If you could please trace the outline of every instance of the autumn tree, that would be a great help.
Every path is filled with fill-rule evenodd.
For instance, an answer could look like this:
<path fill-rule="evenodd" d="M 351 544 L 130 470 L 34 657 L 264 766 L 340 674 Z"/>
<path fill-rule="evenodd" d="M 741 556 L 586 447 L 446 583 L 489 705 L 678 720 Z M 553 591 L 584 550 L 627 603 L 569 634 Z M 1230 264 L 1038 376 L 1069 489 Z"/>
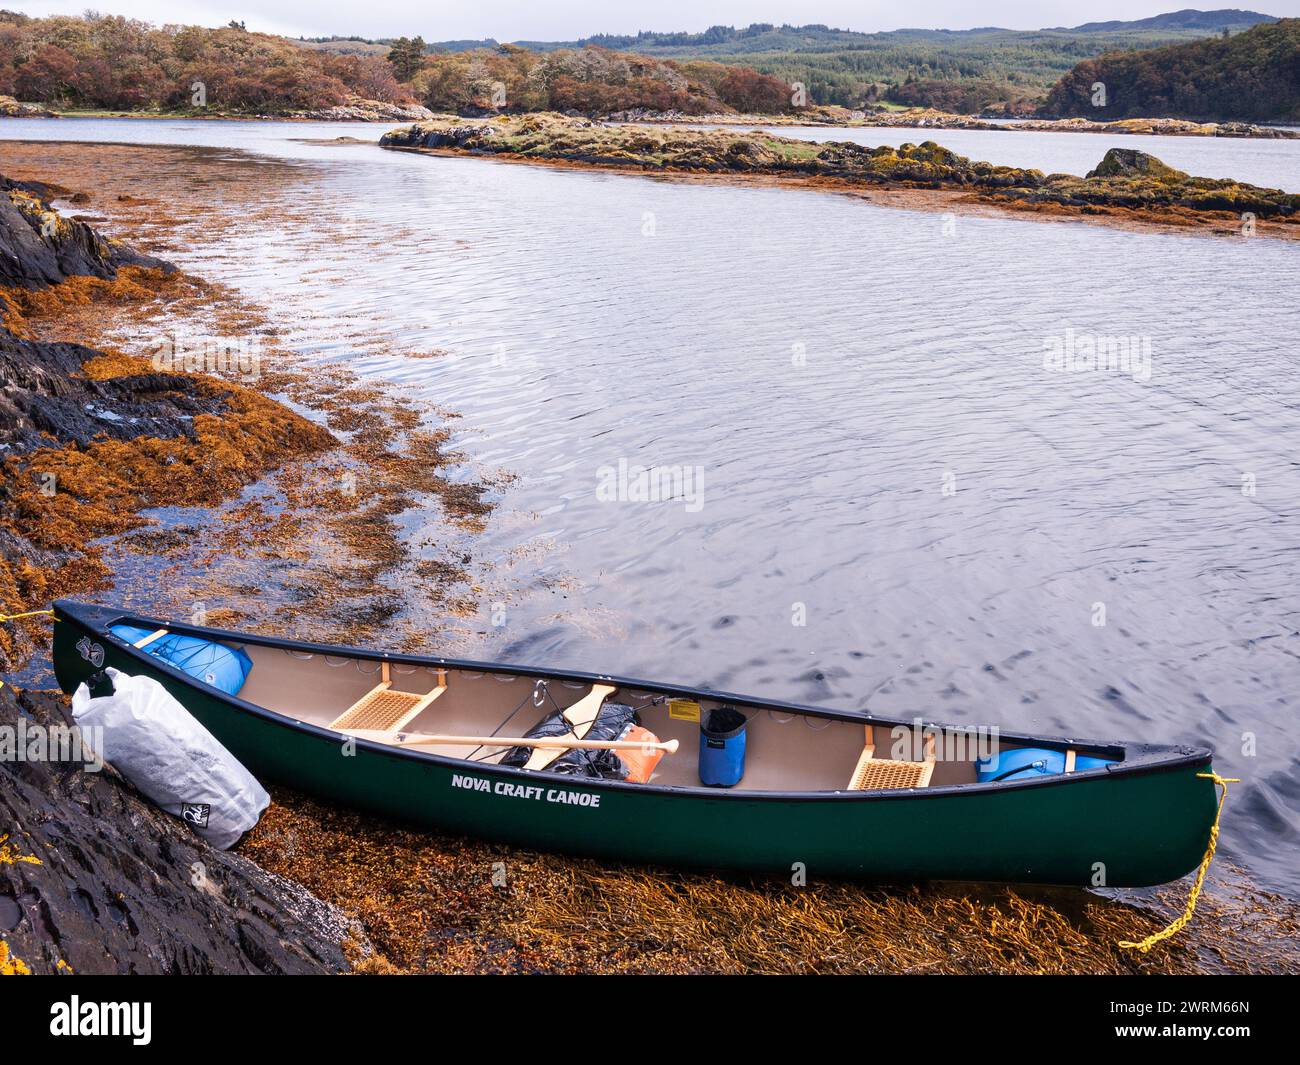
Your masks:
<path fill-rule="evenodd" d="M 718 86 L 718 96 L 729 106 L 746 113 L 770 114 L 787 110 L 790 106 L 791 90 L 784 82 L 748 68 L 735 68 L 728 72 Z"/>
<path fill-rule="evenodd" d="M 17 68 L 14 78 L 16 90 L 21 98 L 41 101 L 56 101 L 65 98 L 71 89 L 77 70 L 76 58 L 62 48 L 52 45 L 42 45 L 31 58 Z"/>

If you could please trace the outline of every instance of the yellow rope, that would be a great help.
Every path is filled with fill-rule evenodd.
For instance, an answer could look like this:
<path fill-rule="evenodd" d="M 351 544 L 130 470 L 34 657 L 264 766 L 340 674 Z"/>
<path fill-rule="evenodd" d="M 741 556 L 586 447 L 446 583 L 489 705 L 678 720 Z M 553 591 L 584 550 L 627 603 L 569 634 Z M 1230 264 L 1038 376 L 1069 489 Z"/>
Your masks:
<path fill-rule="evenodd" d="M 1215 773 L 1197 773 L 1198 778 L 1211 779 L 1216 786 L 1222 786 L 1215 818 L 1210 830 L 1209 843 L 1193 885 L 1183 914 L 1162 930 L 1138 942 L 1121 941 L 1117 944 L 1122 948 L 1133 949 L 1146 953 L 1158 943 L 1175 935 L 1185 927 L 1193 917 L 1206 875 L 1216 850 L 1220 828 L 1220 822 L 1230 783 L 1240 783 L 1239 779 L 1222 777 Z"/>
<path fill-rule="evenodd" d="M 0 622 L 5 622 L 14 621 L 26 618 L 40 616 L 53 616 L 54 612 L 52 609 L 45 609 L 32 611 L 11 615 L 0 615 Z"/>

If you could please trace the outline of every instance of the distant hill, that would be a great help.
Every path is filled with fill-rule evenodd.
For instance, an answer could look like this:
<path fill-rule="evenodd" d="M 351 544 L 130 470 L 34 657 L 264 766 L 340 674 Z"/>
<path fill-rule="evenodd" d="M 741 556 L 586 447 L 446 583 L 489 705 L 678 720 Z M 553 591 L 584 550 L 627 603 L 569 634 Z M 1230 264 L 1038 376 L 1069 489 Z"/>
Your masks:
<path fill-rule="evenodd" d="M 1300 19 L 1283 19 L 1233 35 L 1155 49 L 1108 54 L 1081 62 L 1053 87 L 1042 110 L 1045 114 L 1113 119 L 1140 116 L 1178 117 L 1199 120 L 1279 121 L 1300 122 Z M 1106 107 L 1093 107 L 1094 84 L 1105 85 Z"/>
<path fill-rule="evenodd" d="M 1220 31 L 1225 28 L 1232 29 L 1248 28 L 1261 23 L 1272 23 L 1279 20 L 1274 16 L 1236 9 L 1224 9 L 1206 12 L 1193 9 L 1185 9 L 1133 21 L 1092 22 L 1071 28 L 1076 32 L 1111 32 L 1121 30 L 1193 30 Z"/>
<path fill-rule="evenodd" d="M 334 37 L 320 39 L 288 38 L 289 43 L 305 49 L 340 55 L 373 56 L 386 57 L 390 49 L 389 44 L 352 37 Z"/>
<path fill-rule="evenodd" d="M 1019 38 L 1032 39 L 1039 34 L 1130 34 L 1158 30 L 1177 35 L 1219 33 L 1225 28 L 1236 30 L 1279 20 L 1274 16 L 1236 9 L 1205 11 L 1186 9 L 1138 20 L 1097 22 L 1069 28 L 1061 27 L 1035 31 L 1017 31 L 991 26 L 963 30 L 910 28 L 872 33 L 831 28 L 823 24 L 801 25 L 758 23 L 742 28 L 716 25 L 701 33 L 643 31 L 634 35 L 598 35 L 567 42 L 525 41 L 513 42 L 536 51 L 592 45 L 634 51 L 663 50 L 678 53 L 711 54 L 721 50 L 731 53 L 783 51 L 797 52 L 856 47 L 887 39 L 951 41 Z M 484 42 L 443 42 L 450 51 L 459 43 L 472 47 L 482 47 Z"/>
<path fill-rule="evenodd" d="M 633 35 L 598 35 L 575 41 L 520 41 L 515 44 L 540 52 L 596 46 L 666 59 L 703 59 L 749 66 L 785 81 L 805 84 L 812 102 L 857 107 L 878 99 L 933 106 L 956 100 L 981 102 L 981 110 L 1020 109 L 1040 103 L 1051 86 L 1079 62 L 1111 51 L 1149 48 L 1189 41 L 1274 20 L 1273 16 L 1235 10 L 1206 12 L 1186 10 L 1132 22 L 1099 23 L 1084 27 L 1020 31 L 991 27 L 960 30 L 910 28 L 872 34 L 817 25 L 755 23 L 745 27 L 713 26 L 701 33 L 643 31 Z M 432 45 L 430 50 L 454 52 L 492 46 L 495 42 L 446 42 Z M 974 84 L 962 93 L 951 93 L 951 83 Z"/>

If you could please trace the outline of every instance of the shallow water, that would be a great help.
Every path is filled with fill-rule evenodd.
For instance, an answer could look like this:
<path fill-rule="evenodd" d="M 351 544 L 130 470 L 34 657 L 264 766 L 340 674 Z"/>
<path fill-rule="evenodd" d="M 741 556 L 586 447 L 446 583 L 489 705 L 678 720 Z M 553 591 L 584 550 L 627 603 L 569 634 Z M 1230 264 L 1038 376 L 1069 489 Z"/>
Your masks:
<path fill-rule="evenodd" d="M 0 124 L 0 136 L 206 143 L 302 160 L 310 226 L 228 231 L 216 244 L 180 250 L 175 260 L 282 308 L 295 324 L 289 340 L 309 360 L 340 360 L 412 398 L 462 414 L 455 439 L 475 467 L 513 471 L 478 550 L 510 565 L 511 596 L 466 625 L 474 655 L 667 679 L 765 695 L 1074 736 L 1212 744 L 1220 773 L 1246 778 L 1231 800 L 1222 850 L 1267 886 L 1296 895 L 1300 865 L 1300 742 L 1293 724 L 1300 677 L 1300 405 L 1295 370 L 1300 251 L 1285 242 L 1125 232 L 1097 226 L 907 212 L 807 189 L 731 187 L 301 143 L 293 138 L 378 135 L 377 126 L 73 120 Z M 1071 335 L 1138 337 L 1139 362 L 1127 372 L 1045 370 L 1044 350 Z M 602 470 L 620 464 L 699 470 L 668 502 L 601 501 Z M 1193 150 L 1282 143 L 1160 140 Z M 1024 145 L 1062 134 L 997 134 Z M 1082 134 L 1098 157 L 1106 139 Z"/>

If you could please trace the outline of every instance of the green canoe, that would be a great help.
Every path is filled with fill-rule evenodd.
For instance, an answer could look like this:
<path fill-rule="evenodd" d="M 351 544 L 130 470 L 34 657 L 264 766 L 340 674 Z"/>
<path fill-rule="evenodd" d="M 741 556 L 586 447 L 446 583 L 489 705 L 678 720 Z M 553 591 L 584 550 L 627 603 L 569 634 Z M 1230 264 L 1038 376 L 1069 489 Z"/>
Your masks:
<path fill-rule="evenodd" d="M 307 644 L 142 617 L 119 609 L 62 601 L 55 604 L 54 664 L 61 687 L 69 693 L 104 667 L 156 679 L 259 778 L 403 820 L 532 847 L 644 863 L 897 880 L 958 879 L 1119 887 L 1168 883 L 1195 868 L 1205 852 L 1217 805 L 1209 749 L 1009 734 L 992 729 L 884 719 L 871 715 L 623 678 Z M 565 749 L 469 743 L 464 737 L 526 737 L 548 717 L 570 736 L 586 734 L 585 721 L 630 707 L 660 747 L 645 783 L 593 776 Z M 701 717 L 718 708 L 734 708 L 745 720 L 744 774 L 733 787 L 702 786 Z M 195 637 L 244 652 L 253 665 L 234 697 L 161 658 L 172 637 Z M 130 626 L 148 635 L 115 636 L 113 626 Z M 528 769 L 499 764 L 502 758 L 527 759 Z M 1027 769 L 996 772 L 1032 760 Z"/>

